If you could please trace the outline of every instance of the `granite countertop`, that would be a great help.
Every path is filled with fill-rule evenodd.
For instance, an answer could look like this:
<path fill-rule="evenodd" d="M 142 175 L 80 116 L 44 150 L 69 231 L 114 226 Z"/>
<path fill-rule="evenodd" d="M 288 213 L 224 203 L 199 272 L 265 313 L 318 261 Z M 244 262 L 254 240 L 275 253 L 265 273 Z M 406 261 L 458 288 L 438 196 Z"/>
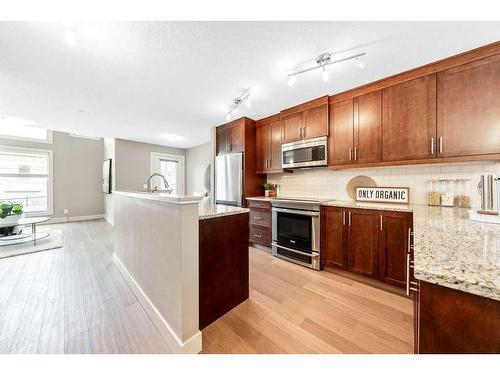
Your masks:
<path fill-rule="evenodd" d="M 238 214 L 245 213 L 249 212 L 250 210 L 246 208 L 239 207 L 219 204 L 214 204 L 210 202 L 210 198 L 204 198 L 199 205 L 199 219 L 202 220 L 218 217 Z"/>
<path fill-rule="evenodd" d="M 262 201 L 266 201 L 270 202 L 276 197 L 268 197 L 262 196 L 259 196 L 255 197 L 250 197 L 246 198 L 247 200 Z"/>
<path fill-rule="evenodd" d="M 161 192 L 156 192 L 152 193 L 143 191 L 132 191 L 134 190 L 126 191 L 117 191 L 112 191 L 113 194 L 127 196 L 135 198 L 145 199 L 174 204 L 190 204 L 197 203 L 202 200 L 202 197 L 185 195 L 180 195 Z"/>
<path fill-rule="evenodd" d="M 414 276 L 419 280 L 497 300 L 500 300 L 500 225 L 475 221 L 470 220 L 471 210 L 462 208 L 419 205 L 402 205 L 378 203 L 366 203 L 350 201 L 331 201 L 322 204 L 328 206 L 385 210 L 407 212 L 413 212 L 414 252 Z"/>

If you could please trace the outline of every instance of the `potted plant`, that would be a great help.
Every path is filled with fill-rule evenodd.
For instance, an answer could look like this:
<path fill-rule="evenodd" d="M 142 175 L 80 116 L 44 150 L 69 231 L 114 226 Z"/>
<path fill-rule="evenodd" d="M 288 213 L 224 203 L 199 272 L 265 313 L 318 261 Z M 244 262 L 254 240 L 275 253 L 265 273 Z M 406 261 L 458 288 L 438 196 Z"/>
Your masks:
<path fill-rule="evenodd" d="M 270 196 L 270 192 L 272 189 L 272 184 L 266 182 L 266 183 L 263 184 L 264 190 L 265 192 L 265 196 L 268 197 Z"/>
<path fill-rule="evenodd" d="M 19 220 L 23 215 L 23 208 L 22 204 L 18 203 L 4 202 L 0 202 L 0 235 L 5 236 L 13 233 Z"/>

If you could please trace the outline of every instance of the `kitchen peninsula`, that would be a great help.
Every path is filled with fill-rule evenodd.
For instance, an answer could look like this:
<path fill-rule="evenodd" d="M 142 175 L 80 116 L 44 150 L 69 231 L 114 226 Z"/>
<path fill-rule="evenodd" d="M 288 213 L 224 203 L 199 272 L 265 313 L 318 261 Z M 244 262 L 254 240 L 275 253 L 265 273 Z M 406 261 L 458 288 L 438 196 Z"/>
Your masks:
<path fill-rule="evenodd" d="M 115 211 L 115 234 L 114 257 L 115 262 L 137 297 L 173 351 L 180 353 L 199 353 L 202 347 L 201 329 L 248 298 L 248 247 L 245 242 L 236 239 L 248 237 L 248 210 L 244 208 L 210 204 L 209 200 L 191 196 L 179 196 L 170 194 L 123 191 L 114 191 L 113 196 Z"/>

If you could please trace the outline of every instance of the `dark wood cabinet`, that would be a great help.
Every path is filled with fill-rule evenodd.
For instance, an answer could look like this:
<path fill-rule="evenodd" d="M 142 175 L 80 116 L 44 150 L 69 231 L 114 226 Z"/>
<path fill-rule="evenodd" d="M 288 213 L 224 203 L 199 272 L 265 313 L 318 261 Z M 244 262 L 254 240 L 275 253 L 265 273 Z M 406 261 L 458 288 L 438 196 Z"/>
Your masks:
<path fill-rule="evenodd" d="M 348 233 L 347 226 L 347 209 L 334 207 L 323 206 L 321 209 L 321 260 L 322 266 L 331 266 L 346 270 L 348 269 L 347 242 Z"/>
<path fill-rule="evenodd" d="M 381 112 L 382 108 L 381 91 L 376 91 L 358 97 L 330 104 L 330 125 L 329 152 L 329 165 L 342 165 L 358 163 L 371 163 L 381 161 L 382 157 L 382 135 Z"/>
<path fill-rule="evenodd" d="M 496 354 L 500 353 L 500 301 L 495 300 L 426 282 L 419 282 L 417 291 L 414 295 L 414 301 L 416 314 L 414 315 L 415 339 L 415 353 L 426 354 L 476 354 L 485 353 Z"/>
<path fill-rule="evenodd" d="M 436 153 L 436 76 L 434 74 L 406 82 L 384 89 L 382 101 L 383 105 L 382 125 L 383 131 L 383 141 L 382 148 L 384 161 L 391 161 L 425 159 L 435 157 Z"/>
<path fill-rule="evenodd" d="M 282 124 L 283 139 L 283 143 L 293 142 L 302 139 L 302 130 L 303 124 L 302 119 L 303 115 L 300 111 L 299 113 L 295 113 L 281 118 Z"/>
<path fill-rule="evenodd" d="M 281 123 L 279 115 L 275 115 L 256 122 L 256 156 L 257 165 L 256 167 L 257 173 L 265 174 L 270 173 L 282 173 L 281 152 L 281 138 L 282 134 Z"/>
<path fill-rule="evenodd" d="M 500 55 L 495 55 L 490 57 L 443 71 L 438 74 L 437 129 L 437 157 L 448 157 L 500 153 Z"/>
<path fill-rule="evenodd" d="M 257 142 L 255 121 L 245 117 L 227 123 L 216 128 L 216 143 L 217 155 L 221 154 L 235 152 L 244 152 L 244 175 L 243 194 L 244 198 L 255 196 L 260 196 L 264 193 L 262 184 L 265 182 L 265 176 L 256 173 L 256 168 L 258 164 L 257 158 L 258 158 L 256 142 Z"/>
<path fill-rule="evenodd" d="M 382 135 L 381 112 L 382 108 L 381 91 L 379 90 L 374 92 L 370 93 L 354 98 L 354 151 L 353 158 L 355 163 L 364 163 L 377 162 L 382 160 Z"/>
<path fill-rule="evenodd" d="M 378 211 L 357 209 L 348 211 L 348 271 L 372 278 L 378 278 Z"/>
<path fill-rule="evenodd" d="M 412 225 L 412 214 L 408 212 L 383 211 L 364 209 L 353 209 L 329 206 L 322 206 L 321 211 L 321 246 L 322 266 L 339 268 L 403 288 L 406 288 L 407 274 L 406 262 L 409 249 L 408 242 Z"/>
<path fill-rule="evenodd" d="M 291 142 L 303 139 L 308 139 L 329 135 L 328 110 L 328 97 L 326 96 L 314 100 L 285 110 L 281 112 L 282 138 L 283 143 Z"/>
<path fill-rule="evenodd" d="M 330 165 L 334 165 L 338 164 L 343 165 L 353 163 L 353 153 L 354 135 L 353 130 L 354 126 L 353 105 L 353 99 L 348 99 L 343 101 L 330 104 L 330 136 L 328 140 L 328 161 Z"/>
<path fill-rule="evenodd" d="M 303 113 L 303 131 L 302 138 L 304 139 L 315 138 L 328 135 L 328 103 L 323 104 L 323 105 L 306 110 Z"/>
<path fill-rule="evenodd" d="M 404 212 L 384 211 L 379 211 L 379 218 L 379 280 L 388 283 L 401 287 L 405 287 L 407 271 L 406 266 L 406 260 L 409 248 L 408 245 L 409 231 L 412 225 L 412 215 Z"/>
<path fill-rule="evenodd" d="M 272 240 L 271 236 L 272 232 L 271 229 L 272 225 L 271 204 L 269 201 L 259 200 L 247 200 L 247 205 L 250 209 L 249 230 L 249 242 L 255 244 L 264 245 L 270 248 Z"/>

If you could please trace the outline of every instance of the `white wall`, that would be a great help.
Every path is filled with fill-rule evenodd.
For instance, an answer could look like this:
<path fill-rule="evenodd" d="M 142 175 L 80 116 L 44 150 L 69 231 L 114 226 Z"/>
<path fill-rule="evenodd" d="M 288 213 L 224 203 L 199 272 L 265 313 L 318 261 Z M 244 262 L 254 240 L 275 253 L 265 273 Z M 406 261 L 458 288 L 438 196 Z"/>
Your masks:
<path fill-rule="evenodd" d="M 203 184 L 205 169 L 211 162 L 212 154 L 211 143 L 208 143 L 190 148 L 186 150 L 186 194 L 191 195 L 196 192 L 205 192 L 204 184 Z"/>
<path fill-rule="evenodd" d="M 350 199 L 346 191 L 347 184 L 351 178 L 360 175 L 368 176 L 374 179 L 378 186 L 410 187 L 410 204 L 426 204 L 428 186 L 427 182 L 431 179 L 450 178 L 470 178 L 470 194 L 473 207 L 480 207 L 480 196 L 477 190 L 480 174 L 500 173 L 500 162 L 469 162 L 465 163 L 449 163 L 426 165 L 416 165 L 359 169 L 354 169 L 335 171 L 324 168 L 297 170 L 292 173 L 273 175 L 268 175 L 267 182 L 280 184 L 282 196 L 320 197 L 344 200 Z"/>
<path fill-rule="evenodd" d="M 185 156 L 185 150 L 183 149 L 120 139 L 115 139 L 115 157 L 116 161 L 115 166 L 115 183 L 116 190 L 142 190 L 144 185 L 151 174 L 151 152 L 179 155 Z"/>
<path fill-rule="evenodd" d="M 91 216 L 104 214 L 103 194 L 101 189 L 102 179 L 103 143 L 101 139 L 97 140 L 70 136 L 68 133 L 53 131 L 53 144 L 48 144 L 26 141 L 0 139 L 0 145 L 6 146 L 27 148 L 46 149 L 53 151 L 53 218 L 65 217 L 64 209 L 68 208 L 70 217 Z"/>

